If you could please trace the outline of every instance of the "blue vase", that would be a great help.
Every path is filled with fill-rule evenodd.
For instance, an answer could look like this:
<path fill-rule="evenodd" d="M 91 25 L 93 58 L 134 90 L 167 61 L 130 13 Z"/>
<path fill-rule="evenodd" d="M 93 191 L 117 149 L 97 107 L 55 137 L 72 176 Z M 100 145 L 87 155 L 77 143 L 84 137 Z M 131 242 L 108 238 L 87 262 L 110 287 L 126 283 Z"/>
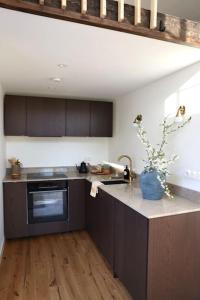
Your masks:
<path fill-rule="evenodd" d="M 151 170 L 153 171 L 143 171 L 140 176 L 140 185 L 144 199 L 149 200 L 160 200 L 163 198 L 164 194 L 164 190 L 160 182 L 157 177 L 158 176 L 158 172 L 155 170 Z"/>

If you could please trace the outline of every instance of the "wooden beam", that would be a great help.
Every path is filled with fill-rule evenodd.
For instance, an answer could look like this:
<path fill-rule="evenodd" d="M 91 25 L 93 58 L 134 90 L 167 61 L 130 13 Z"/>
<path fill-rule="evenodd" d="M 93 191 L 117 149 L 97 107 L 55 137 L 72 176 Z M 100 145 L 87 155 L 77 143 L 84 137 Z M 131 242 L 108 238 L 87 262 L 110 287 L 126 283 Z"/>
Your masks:
<path fill-rule="evenodd" d="M 158 0 L 151 0 L 151 10 L 150 25 L 150 29 L 155 29 L 157 26 L 157 22 L 158 6 Z"/>
<path fill-rule="evenodd" d="M 141 23 L 141 0 L 135 0 L 135 15 L 134 24 L 136 25 Z"/>
<path fill-rule="evenodd" d="M 105 18 L 107 13 L 107 9 L 106 4 L 107 0 L 100 0 L 100 18 Z"/>
<path fill-rule="evenodd" d="M 81 2 L 77 0 L 75 8 L 74 5 L 74 0 L 67 0 L 67 5 L 68 9 L 66 10 L 61 9 L 60 5 L 60 0 L 53 0 L 54 6 L 46 5 L 42 7 L 39 3 L 35 3 L 30 0 L 0 0 L 0 7 L 6 8 L 51 18 L 84 24 L 132 34 L 174 43 L 200 48 L 200 23 L 188 20 L 183 20 L 177 17 L 158 13 L 158 22 L 163 21 L 166 28 L 165 32 L 161 32 L 157 30 L 152 30 L 149 28 L 150 18 L 149 10 L 142 9 L 142 16 L 144 16 L 141 21 L 141 26 L 133 26 L 133 18 L 134 10 L 133 6 L 126 5 L 125 18 L 127 19 L 123 22 L 116 21 L 116 17 L 118 13 L 118 4 L 112 0 L 107 0 L 107 5 L 109 2 L 109 13 L 105 19 L 101 19 L 99 16 L 99 7 L 94 5 L 97 0 L 90 0 L 93 6 L 90 6 L 90 15 L 88 12 L 87 16 L 77 12 L 77 7 L 80 12 L 81 10 Z"/>
<path fill-rule="evenodd" d="M 87 0 L 81 0 L 81 12 L 82 14 L 86 14 L 87 12 Z"/>
<path fill-rule="evenodd" d="M 67 5 L 67 0 L 61 0 L 61 7 L 62 9 L 66 9 Z"/>
<path fill-rule="evenodd" d="M 122 22 L 124 19 L 124 0 L 118 0 L 118 22 Z"/>

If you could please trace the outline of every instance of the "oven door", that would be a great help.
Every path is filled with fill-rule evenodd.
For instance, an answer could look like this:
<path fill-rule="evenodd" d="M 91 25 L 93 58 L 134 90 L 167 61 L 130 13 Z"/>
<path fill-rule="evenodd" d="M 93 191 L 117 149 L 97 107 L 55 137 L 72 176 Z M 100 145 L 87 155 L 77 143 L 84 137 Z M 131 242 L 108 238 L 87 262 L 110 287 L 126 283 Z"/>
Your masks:
<path fill-rule="evenodd" d="M 29 224 L 39 223 L 43 222 L 66 221 L 67 221 L 68 217 L 68 208 L 67 189 L 63 189 L 61 190 L 57 190 L 35 191 L 30 191 L 28 196 Z"/>

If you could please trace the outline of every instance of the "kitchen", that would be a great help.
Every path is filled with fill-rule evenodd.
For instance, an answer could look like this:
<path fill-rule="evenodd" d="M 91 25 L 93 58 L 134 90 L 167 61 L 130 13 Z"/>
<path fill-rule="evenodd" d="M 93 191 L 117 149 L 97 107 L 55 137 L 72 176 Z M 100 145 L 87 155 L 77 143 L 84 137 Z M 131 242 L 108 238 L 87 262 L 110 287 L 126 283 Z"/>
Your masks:
<path fill-rule="evenodd" d="M 48 18 L 0 8 L 0 27 L 2 39 L 0 65 L 0 113 L 1 180 L 0 197 L 0 240 L 1 246 L 0 283 L 0 299 L 78 299 L 191 300 L 199 299 L 200 260 L 199 256 L 200 246 L 199 233 L 200 217 L 199 186 L 200 170 L 198 130 L 200 107 L 197 99 L 200 89 L 200 53 L 198 48 L 178 44 L 71 22 Z M 169 136 L 169 141 L 166 145 L 166 156 L 173 160 L 172 152 L 180 157 L 171 168 L 167 180 L 173 199 L 166 196 L 159 200 L 144 199 L 141 189 L 140 176 L 144 169 L 145 148 L 138 139 L 138 130 L 144 126 L 153 146 L 162 140 L 161 123 L 168 117 L 170 124 L 175 120 L 174 126 L 183 128 Z"/>

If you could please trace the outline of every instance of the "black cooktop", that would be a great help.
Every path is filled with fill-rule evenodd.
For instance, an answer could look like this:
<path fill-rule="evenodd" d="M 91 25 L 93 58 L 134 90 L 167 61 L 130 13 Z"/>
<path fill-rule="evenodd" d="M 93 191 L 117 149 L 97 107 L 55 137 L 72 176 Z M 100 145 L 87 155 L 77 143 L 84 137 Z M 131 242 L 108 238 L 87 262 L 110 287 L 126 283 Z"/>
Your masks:
<path fill-rule="evenodd" d="M 54 179 L 67 178 L 67 175 L 63 174 L 65 173 L 51 172 L 44 172 L 42 173 L 28 173 L 27 175 L 27 179 L 35 179 L 33 180 L 42 179 Z"/>

